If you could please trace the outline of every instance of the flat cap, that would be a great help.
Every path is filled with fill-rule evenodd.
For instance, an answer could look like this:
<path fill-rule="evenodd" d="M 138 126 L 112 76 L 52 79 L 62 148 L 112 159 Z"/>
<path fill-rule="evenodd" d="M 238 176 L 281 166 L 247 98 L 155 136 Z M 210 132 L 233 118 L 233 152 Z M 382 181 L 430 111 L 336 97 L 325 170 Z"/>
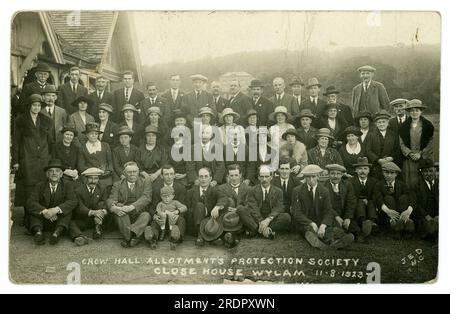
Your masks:
<path fill-rule="evenodd" d="M 344 173 L 347 171 L 345 167 L 341 165 L 337 164 L 330 164 L 325 167 L 328 171 L 340 171 Z"/>
<path fill-rule="evenodd" d="M 376 68 L 373 67 L 369 65 L 365 65 L 358 68 L 359 73 L 360 72 L 367 71 L 372 72 L 376 72 Z"/>
<path fill-rule="evenodd" d="M 323 169 L 317 165 L 307 165 L 301 172 L 301 174 L 304 176 L 316 176 L 320 175 L 323 171 Z"/>
<path fill-rule="evenodd" d="M 382 165 L 382 170 L 396 172 L 401 173 L 401 169 L 393 162 L 387 162 Z"/>
<path fill-rule="evenodd" d="M 93 167 L 87 169 L 81 174 L 84 176 L 100 176 L 104 174 L 104 171 L 101 169 Z"/>

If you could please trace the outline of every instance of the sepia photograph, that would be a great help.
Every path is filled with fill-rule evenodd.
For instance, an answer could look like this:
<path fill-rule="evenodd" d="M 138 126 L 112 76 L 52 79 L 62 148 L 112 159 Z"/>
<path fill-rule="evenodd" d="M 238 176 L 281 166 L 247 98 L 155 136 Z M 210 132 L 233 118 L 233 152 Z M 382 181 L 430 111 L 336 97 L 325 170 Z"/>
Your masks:
<path fill-rule="evenodd" d="M 215 284 L 220 285 L 295 284 L 421 284 L 438 282 L 439 240 L 439 192 L 441 72 L 441 14 L 430 11 L 18 11 L 11 17 L 9 179 L 9 280 L 16 285 L 92 285 L 96 284 L 131 285 Z"/>

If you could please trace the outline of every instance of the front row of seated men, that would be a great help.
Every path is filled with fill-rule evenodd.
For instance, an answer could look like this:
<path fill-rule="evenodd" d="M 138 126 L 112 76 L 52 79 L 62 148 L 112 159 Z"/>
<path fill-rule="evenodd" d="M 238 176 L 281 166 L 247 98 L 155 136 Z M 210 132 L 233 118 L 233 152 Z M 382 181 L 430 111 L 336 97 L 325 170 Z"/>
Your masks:
<path fill-rule="evenodd" d="M 188 191 L 174 180 L 175 174 L 174 168 L 168 164 L 161 169 L 161 178 L 153 183 L 139 176 L 139 169 L 136 163 L 130 162 L 124 165 L 123 178 L 114 184 L 109 196 L 98 182 L 104 171 L 96 168 L 89 168 L 82 174 L 84 183 L 76 185 L 62 179 L 64 168 L 59 160 L 51 160 L 46 168 L 47 180 L 38 184 L 27 202 L 26 210 L 27 226 L 38 246 L 46 243 L 44 232 L 51 231 L 50 244 L 56 245 L 67 230 L 76 245 L 83 246 L 92 240 L 82 232 L 93 228 L 93 240 L 102 238 L 104 228 L 114 222 L 123 237 L 122 246 L 126 248 L 135 247 L 144 240 L 153 249 L 168 236 L 172 250 L 181 242 L 187 233 L 197 236 L 196 245 L 200 247 L 207 242 L 222 242 L 228 247 L 234 247 L 242 237 L 260 237 L 274 240 L 276 234 L 292 231 L 299 233 L 314 247 L 320 249 L 341 249 L 349 246 L 355 241 L 364 242 L 374 229 L 390 230 L 396 239 L 411 238 L 415 233 L 421 237 L 437 241 L 439 213 L 439 184 L 437 167 L 431 160 L 424 160 L 420 166 L 422 179 L 414 192 L 407 189 L 406 184 L 397 178 L 401 172 L 400 168 L 390 161 L 382 165 L 384 180 L 378 181 L 368 175 L 372 166 L 364 156 L 354 165 L 357 175 L 353 177 L 346 174 L 346 169 L 342 165 L 332 164 L 327 166 L 329 177 L 325 182 L 321 176 L 324 170 L 316 165 L 309 165 L 302 170 L 303 182 L 288 175 L 293 163 L 289 158 L 280 160 L 280 177 L 275 177 L 269 166 L 262 165 L 259 170 L 259 184 L 251 188 L 242 181 L 242 171 L 238 165 L 230 165 L 227 183 L 218 187 L 211 184 L 213 176 L 210 169 L 204 167 L 198 171 L 198 185 Z"/>

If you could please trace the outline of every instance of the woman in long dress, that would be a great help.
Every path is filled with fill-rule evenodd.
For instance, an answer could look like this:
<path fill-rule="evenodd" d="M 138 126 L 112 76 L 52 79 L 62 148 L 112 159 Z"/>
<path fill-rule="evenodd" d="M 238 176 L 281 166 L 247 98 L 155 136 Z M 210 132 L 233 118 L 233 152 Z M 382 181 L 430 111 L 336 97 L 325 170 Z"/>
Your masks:
<path fill-rule="evenodd" d="M 269 132 L 271 136 L 273 143 L 279 147 L 280 147 L 283 142 L 282 138 L 285 132 L 290 129 L 295 129 L 295 127 L 291 124 L 289 122 L 292 118 L 291 114 L 288 111 L 286 107 L 282 106 L 278 106 L 273 113 L 269 116 L 269 120 L 277 123 L 269 128 Z"/>
<path fill-rule="evenodd" d="M 350 126 L 344 130 L 341 136 L 342 142 L 344 143 L 339 150 L 339 152 L 344 164 L 344 166 L 347 170 L 347 174 L 354 176 L 356 173 L 353 165 L 358 163 L 358 158 L 366 156 L 366 151 L 363 146 L 360 142 L 360 137 L 363 133 L 358 128 L 354 126 Z"/>
<path fill-rule="evenodd" d="M 93 103 L 89 98 L 82 96 L 75 100 L 71 105 L 79 109 L 68 117 L 68 124 L 74 125 L 77 132 L 79 136 L 74 140 L 77 145 L 81 146 L 85 144 L 87 140 L 86 136 L 84 133 L 86 129 L 86 125 L 90 123 L 95 123 L 94 117 L 87 113 L 88 106 L 92 107 Z"/>

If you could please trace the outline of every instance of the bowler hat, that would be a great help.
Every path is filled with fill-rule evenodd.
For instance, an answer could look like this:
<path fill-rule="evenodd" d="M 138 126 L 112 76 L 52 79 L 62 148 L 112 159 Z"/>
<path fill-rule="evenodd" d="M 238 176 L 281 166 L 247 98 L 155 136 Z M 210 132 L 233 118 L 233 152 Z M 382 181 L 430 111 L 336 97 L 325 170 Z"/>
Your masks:
<path fill-rule="evenodd" d="M 51 70 L 48 64 L 41 62 L 40 61 L 34 69 L 35 72 L 46 72 L 50 73 L 51 71 Z"/>
<path fill-rule="evenodd" d="M 295 136 L 298 141 L 302 141 L 301 140 L 300 136 L 296 130 L 291 128 L 292 129 L 288 129 L 282 136 L 282 139 L 285 140 L 286 140 L 288 135 L 292 135 Z"/>
<path fill-rule="evenodd" d="M 282 114 L 283 114 L 286 116 L 287 120 L 290 120 L 292 117 L 290 113 L 288 111 L 286 107 L 282 106 L 277 106 L 279 107 L 276 107 L 274 112 L 269 115 L 269 120 L 274 121 L 276 121 L 276 116 L 281 113 Z"/>
<path fill-rule="evenodd" d="M 84 131 L 81 133 L 87 134 L 91 132 L 95 132 L 102 133 L 104 132 L 100 131 L 100 127 L 98 123 L 88 123 L 87 125 L 86 123 L 85 131 Z"/>
<path fill-rule="evenodd" d="M 343 173 L 345 173 L 347 171 L 345 167 L 341 165 L 337 164 L 330 164 L 325 167 L 328 171 L 339 171 Z"/>
<path fill-rule="evenodd" d="M 86 169 L 83 173 L 82 171 L 82 175 L 86 177 L 89 176 L 102 176 L 104 173 L 105 172 L 101 169 L 93 167 Z"/>
<path fill-rule="evenodd" d="M 41 95 L 44 95 L 48 93 L 58 94 L 58 92 L 55 86 L 56 85 L 46 85 L 41 92 Z"/>
<path fill-rule="evenodd" d="M 130 110 L 134 112 L 139 112 L 134 105 L 130 104 L 125 104 L 121 110 L 122 112 L 128 110 Z"/>
<path fill-rule="evenodd" d="M 240 119 L 240 115 L 237 113 L 231 108 L 225 108 L 220 116 L 220 123 L 223 124 L 226 116 L 230 115 L 234 116 L 234 121 L 236 121 Z"/>
<path fill-rule="evenodd" d="M 319 83 L 319 82 L 317 78 L 313 77 L 315 78 L 312 78 L 308 79 L 308 82 L 306 88 L 308 89 L 314 86 L 318 86 L 319 88 L 323 86 Z"/>
<path fill-rule="evenodd" d="M 419 170 L 431 168 L 435 168 L 439 167 L 432 161 L 434 160 L 428 159 L 421 159 L 419 163 Z"/>
<path fill-rule="evenodd" d="M 134 131 L 129 128 L 128 126 L 124 125 L 122 126 L 120 126 L 118 130 L 118 136 L 125 135 L 133 136 L 134 132 Z"/>
<path fill-rule="evenodd" d="M 391 117 L 391 115 L 385 110 L 381 110 L 381 111 L 376 113 L 375 116 L 374 120 L 375 122 L 381 119 L 385 119 L 389 120 Z"/>
<path fill-rule="evenodd" d="M 401 169 L 393 162 L 386 162 L 382 164 L 382 170 L 396 172 L 401 173 Z"/>
<path fill-rule="evenodd" d="M 413 99 L 409 101 L 406 106 L 406 110 L 410 110 L 416 108 L 423 110 L 427 108 L 427 106 L 422 103 L 423 102 L 417 99 Z"/>
<path fill-rule="evenodd" d="M 79 103 L 84 102 L 85 102 L 89 105 L 87 106 L 92 106 L 93 104 L 92 100 L 89 98 L 85 96 L 81 96 L 79 97 L 73 101 L 71 105 L 75 107 L 78 107 Z"/>
<path fill-rule="evenodd" d="M 235 212 L 229 212 L 224 215 L 222 219 L 223 229 L 226 232 L 235 232 L 241 230 L 243 226 L 243 222 L 240 219 L 239 215 Z"/>
<path fill-rule="evenodd" d="M 316 176 L 320 175 L 323 171 L 323 170 L 320 166 L 311 164 L 312 165 L 308 165 L 301 171 L 301 175 L 304 176 Z"/>
<path fill-rule="evenodd" d="M 58 168 L 62 170 L 63 172 L 65 169 L 65 167 L 64 167 L 59 159 L 52 159 L 50 160 L 49 160 L 48 164 L 45 168 L 44 166 L 44 171 L 46 171 L 52 168 Z"/>
<path fill-rule="evenodd" d="M 341 92 L 337 90 L 335 86 L 330 86 L 326 88 L 326 92 L 322 94 L 325 96 L 327 96 L 333 94 L 338 94 Z"/>
<path fill-rule="evenodd" d="M 215 240 L 219 238 L 223 233 L 223 225 L 217 221 L 217 220 L 210 217 L 203 219 L 200 225 L 200 230 L 199 230 L 201 235 L 204 240 L 210 242 Z"/>
<path fill-rule="evenodd" d="M 62 134 L 66 133 L 64 132 L 69 132 L 69 131 L 73 133 L 74 133 L 75 138 L 78 134 L 78 133 L 74 125 L 72 124 L 68 124 L 64 125 L 61 131 Z"/>
<path fill-rule="evenodd" d="M 372 167 L 372 165 L 369 161 L 367 157 L 358 157 L 357 159 L 357 163 L 352 165 L 354 168 L 363 167 Z"/>
<path fill-rule="evenodd" d="M 296 77 L 295 76 L 289 84 L 291 87 L 295 85 L 299 85 L 303 86 L 306 85 L 302 82 L 300 78 Z"/>
<path fill-rule="evenodd" d="M 359 73 L 360 72 L 367 71 L 372 72 L 376 72 L 376 68 L 373 67 L 369 65 L 365 65 L 358 68 Z"/>
<path fill-rule="evenodd" d="M 105 103 L 101 103 L 99 106 L 98 110 L 102 110 L 106 111 L 111 114 L 115 113 L 114 112 L 113 107 L 109 104 Z"/>
<path fill-rule="evenodd" d="M 263 88 L 264 86 L 260 80 L 256 79 L 254 81 L 253 79 L 248 87 L 250 88 L 259 87 Z"/>

